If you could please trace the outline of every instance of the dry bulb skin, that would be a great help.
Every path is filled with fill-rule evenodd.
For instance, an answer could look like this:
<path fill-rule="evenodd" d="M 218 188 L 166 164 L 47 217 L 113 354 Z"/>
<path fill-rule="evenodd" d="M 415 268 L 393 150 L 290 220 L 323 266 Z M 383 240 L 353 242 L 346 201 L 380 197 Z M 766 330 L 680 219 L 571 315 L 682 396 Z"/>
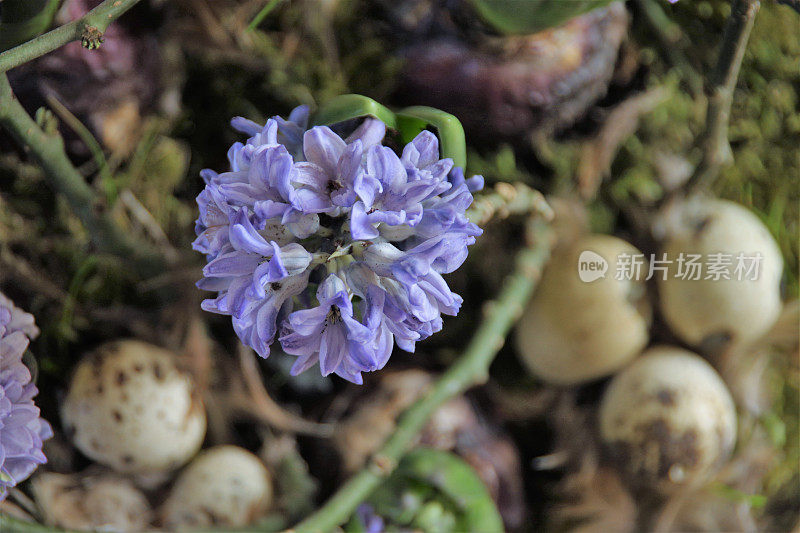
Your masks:
<path fill-rule="evenodd" d="M 593 103 L 605 94 L 612 76 L 619 49 L 628 28 L 628 15 L 622 2 L 614 2 L 608 6 L 571 19 L 560 26 L 529 35 L 486 39 L 482 46 L 471 46 L 453 39 L 433 38 L 409 48 L 398 94 L 407 100 L 443 109 L 458 116 L 472 138 L 511 138 L 533 132 L 546 133 L 565 128 L 582 116 Z"/>
<path fill-rule="evenodd" d="M 140 531 L 146 529 L 152 519 L 152 512 L 145 495 L 134 486 L 131 481 L 109 474 L 91 475 L 87 476 L 44 473 L 34 477 L 33 488 L 37 504 L 43 513 L 46 523 L 60 527 L 71 529 L 113 531 L 117 532 Z"/>
<path fill-rule="evenodd" d="M 647 272 L 646 264 L 632 279 L 616 279 L 618 257 L 642 254 L 635 247 L 616 237 L 604 235 L 588 235 L 557 251 L 553 256 L 545 269 L 542 280 L 533 298 L 518 324 L 516 331 L 516 345 L 522 361 L 533 375 L 550 383 L 562 385 L 578 384 L 605 376 L 621 368 L 642 351 L 648 342 L 651 313 L 644 283 Z"/>
<path fill-rule="evenodd" d="M 777 318 L 781 309 L 780 286 L 783 264 L 780 250 L 769 231 L 756 215 L 740 205 L 729 201 L 713 199 L 703 199 L 689 202 L 677 208 L 673 216 L 677 221 L 661 249 L 670 263 L 667 278 L 658 277 L 661 311 L 672 330 L 683 340 L 706 351 L 712 351 L 731 342 L 748 342 L 758 338 L 768 331 Z M 702 270 L 691 271 L 688 261 L 694 256 L 702 266 Z"/>
<path fill-rule="evenodd" d="M 206 415 L 200 398 L 194 394 L 191 378 L 176 367 L 174 354 L 159 347 L 137 341 L 127 340 L 106 344 L 80 362 L 71 381 L 69 391 L 62 408 L 62 418 L 65 430 L 76 447 L 88 457 L 119 472 L 149 476 L 159 474 L 181 466 L 197 453 L 205 436 L 206 426 Z"/>
<path fill-rule="evenodd" d="M 728 457 L 735 443 L 737 423 L 735 407 L 729 391 L 716 371 L 702 358 L 688 351 L 674 347 L 657 347 L 649 350 L 613 379 L 602 399 L 600 409 L 600 428 L 602 441 L 622 472 L 635 485 L 666 494 L 684 486 L 705 481 Z"/>
<path fill-rule="evenodd" d="M 263 464 L 256 456 L 244 449 L 229 445 L 225 445 L 210 449 L 202 453 L 181 472 L 161 512 L 163 524 L 169 530 L 181 530 L 202 527 L 239 527 L 254 523 L 266 513 L 272 501 L 273 491 L 269 473 Z"/>

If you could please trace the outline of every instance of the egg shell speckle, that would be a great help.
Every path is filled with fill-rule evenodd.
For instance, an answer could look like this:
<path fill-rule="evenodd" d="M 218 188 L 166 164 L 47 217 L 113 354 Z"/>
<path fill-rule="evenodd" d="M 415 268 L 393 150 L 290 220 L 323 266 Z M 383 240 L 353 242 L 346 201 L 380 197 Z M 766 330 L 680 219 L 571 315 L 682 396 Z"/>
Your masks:
<path fill-rule="evenodd" d="M 230 445 L 223 445 L 206 450 L 188 465 L 178 478 L 162 509 L 162 521 L 168 529 L 183 529 L 212 526 L 221 527 L 239 527 L 251 524 L 266 513 L 272 501 L 272 482 L 268 471 L 261 461 L 249 451 Z"/>
<path fill-rule="evenodd" d="M 603 442 L 623 473 L 635 484 L 667 493 L 687 483 L 705 479 L 729 456 L 735 443 L 737 422 L 734 403 L 723 381 L 711 366 L 696 354 L 674 347 L 656 347 L 647 351 L 612 380 L 603 397 L 600 408 L 600 431 Z"/>
<path fill-rule="evenodd" d="M 32 486 L 36 501 L 41 510 L 46 523 L 69 529 L 124 532 L 143 531 L 150 525 L 153 514 L 146 497 L 130 480 L 107 474 L 84 475 L 80 474 L 68 475 L 45 472 L 33 477 Z"/>
<path fill-rule="evenodd" d="M 190 377 L 177 369 L 173 353 L 159 347 L 138 341 L 126 340 L 103 345 L 80 362 L 72 378 L 68 394 L 62 407 L 62 419 L 65 431 L 77 448 L 88 457 L 120 472 L 146 475 L 163 472 L 179 467 L 196 454 L 204 439 L 206 428 L 206 416 L 201 399 L 194 391 Z"/>

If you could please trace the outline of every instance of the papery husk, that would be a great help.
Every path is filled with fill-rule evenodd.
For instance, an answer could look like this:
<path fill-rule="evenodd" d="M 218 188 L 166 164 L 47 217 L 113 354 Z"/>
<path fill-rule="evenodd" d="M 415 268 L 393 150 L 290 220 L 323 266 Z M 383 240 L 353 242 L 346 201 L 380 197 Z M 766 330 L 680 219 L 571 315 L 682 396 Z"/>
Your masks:
<path fill-rule="evenodd" d="M 594 102 L 605 94 L 613 73 L 618 51 L 628 27 L 628 16 L 622 3 L 615 3 L 575 18 L 558 27 L 527 36 L 497 39 L 483 49 L 463 42 L 448 39 L 421 43 L 408 49 L 399 94 L 406 100 L 439 108 L 458 116 L 472 138 L 508 138 L 535 132 L 544 134 L 560 130 L 574 123 Z"/>

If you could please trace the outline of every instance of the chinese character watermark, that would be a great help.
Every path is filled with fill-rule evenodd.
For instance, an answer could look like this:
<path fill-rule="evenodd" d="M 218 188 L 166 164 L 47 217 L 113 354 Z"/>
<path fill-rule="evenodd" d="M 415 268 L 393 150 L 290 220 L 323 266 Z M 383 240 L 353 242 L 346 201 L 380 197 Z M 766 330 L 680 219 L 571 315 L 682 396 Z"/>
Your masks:
<path fill-rule="evenodd" d="M 737 254 L 720 252 L 707 254 L 681 253 L 677 257 L 669 258 L 666 253 L 645 255 L 624 253 L 617 255 L 614 276 L 615 280 L 621 281 L 660 279 L 665 281 L 670 277 L 675 279 L 696 281 L 701 280 L 720 281 L 724 280 L 755 281 L 760 277 L 763 255 L 759 252 L 749 254 L 741 252 Z M 609 267 L 608 261 L 595 252 L 586 250 L 579 255 L 578 273 L 581 280 L 588 283 L 605 277 Z"/>
<path fill-rule="evenodd" d="M 642 276 L 642 268 L 645 262 L 643 254 L 634 254 L 621 253 L 617 257 L 615 280 L 629 280 L 640 279 Z"/>

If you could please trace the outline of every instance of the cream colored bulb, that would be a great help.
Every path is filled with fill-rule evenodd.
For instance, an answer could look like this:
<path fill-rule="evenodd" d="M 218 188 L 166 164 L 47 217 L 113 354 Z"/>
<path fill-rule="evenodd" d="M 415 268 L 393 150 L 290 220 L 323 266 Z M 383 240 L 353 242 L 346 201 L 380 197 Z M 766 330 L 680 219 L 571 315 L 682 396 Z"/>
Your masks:
<path fill-rule="evenodd" d="M 729 201 L 713 199 L 691 201 L 679 209 L 680 221 L 665 240 L 663 250 L 669 263 L 668 276 L 658 278 L 660 305 L 663 316 L 673 331 L 684 341 L 695 346 L 711 350 L 730 341 L 749 342 L 766 333 L 778 317 L 781 308 L 780 283 L 783 267 L 781 252 L 766 226 L 751 212 L 742 206 Z M 689 257 L 695 257 L 701 268 L 688 266 Z"/>
<path fill-rule="evenodd" d="M 616 237 L 605 235 L 588 235 L 555 252 L 546 267 L 538 287 L 516 328 L 516 344 L 521 360 L 534 376 L 554 384 L 569 385 L 581 383 L 606 376 L 621 368 L 639 354 L 648 342 L 651 312 L 644 281 L 649 271 L 644 256 L 632 245 Z"/>

